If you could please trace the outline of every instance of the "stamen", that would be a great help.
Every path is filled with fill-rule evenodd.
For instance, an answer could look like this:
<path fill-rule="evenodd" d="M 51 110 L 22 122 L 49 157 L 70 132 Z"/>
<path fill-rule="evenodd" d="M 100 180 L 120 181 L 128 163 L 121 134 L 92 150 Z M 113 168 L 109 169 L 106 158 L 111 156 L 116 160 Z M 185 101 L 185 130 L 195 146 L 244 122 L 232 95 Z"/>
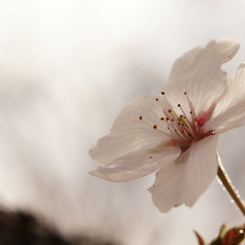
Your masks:
<path fill-rule="evenodd" d="M 178 115 L 175 111 L 171 105 L 168 101 L 166 97 L 167 96 L 162 97 L 164 98 L 163 109 L 164 114 L 167 115 L 169 113 L 171 113 L 171 116 L 174 118 L 178 118 Z M 163 92 L 161 93 L 164 95 L 167 93 Z M 164 108 L 168 107 L 169 109 L 167 110 Z"/>
<path fill-rule="evenodd" d="M 199 128 L 197 124 L 197 120 L 195 120 L 197 117 L 197 115 L 196 115 L 194 107 L 192 102 L 189 98 L 189 97 L 185 91 L 186 98 L 190 109 L 190 113 L 192 117 L 192 121 L 194 122 L 195 133 L 198 134 Z"/>
<path fill-rule="evenodd" d="M 196 132 L 193 131 L 193 128 L 191 123 L 188 118 L 188 117 L 180 104 L 178 104 L 178 106 L 181 110 L 183 114 L 184 115 L 180 115 L 180 118 L 179 116 L 178 120 L 181 124 L 182 122 L 182 126 L 186 125 L 185 126 L 187 130 L 188 128 L 189 133 L 192 135 L 196 135 Z"/>
<path fill-rule="evenodd" d="M 178 106 L 181 110 L 183 114 L 181 116 L 177 114 L 175 110 L 172 106 L 168 101 L 165 92 L 161 92 L 162 95 L 164 95 L 162 103 L 163 112 L 166 116 L 164 119 L 165 123 L 167 123 L 167 128 L 170 132 L 171 133 L 171 137 L 176 139 L 177 142 L 180 138 L 185 141 L 188 140 L 188 142 L 193 140 L 194 139 L 194 135 L 196 135 L 193 130 L 191 122 L 189 120 L 187 115 L 181 106 L 181 104 L 178 104 Z M 180 131 L 185 131 L 183 135 L 183 132 Z M 168 109 L 165 108 L 168 107 Z"/>
<path fill-rule="evenodd" d="M 147 127 L 152 129 L 157 130 L 162 134 L 164 134 L 166 136 L 170 138 L 172 138 L 172 135 L 165 130 L 159 129 L 159 126 L 158 128 L 157 124 L 152 125 L 148 120 L 143 120 L 143 116 L 141 114 L 138 118 L 141 122 L 142 123 L 147 126 Z M 161 117 L 161 120 L 164 120 L 164 117 Z"/>
<path fill-rule="evenodd" d="M 177 104 L 178 109 L 172 106 L 172 103 L 169 102 L 164 91 L 160 92 L 163 96 L 162 98 L 158 97 L 154 99 L 162 105 L 162 110 L 163 116 L 159 117 L 158 121 L 159 120 L 163 121 L 166 125 L 166 129 L 162 128 L 162 124 L 157 125 L 157 123 L 153 125 L 148 125 L 152 128 L 159 131 L 165 135 L 169 137 L 182 146 L 189 147 L 189 144 L 195 140 L 199 140 L 203 138 L 214 134 L 214 131 L 209 131 L 204 134 L 201 128 L 205 122 L 203 124 L 202 118 L 197 118 L 195 110 L 191 100 L 189 98 L 187 92 L 184 92 L 184 96 L 186 97 L 186 103 L 184 109 L 181 104 Z M 139 119 L 142 120 L 144 116 L 139 116 Z M 148 124 L 147 121 L 144 123 Z"/>
<path fill-rule="evenodd" d="M 168 121 L 164 121 L 166 122 L 168 127 L 167 126 L 168 131 L 169 129 L 172 135 L 172 139 L 173 137 L 177 142 L 179 137 L 180 138 L 184 140 L 186 140 L 181 131 L 176 124 L 177 123 L 171 123 Z"/>

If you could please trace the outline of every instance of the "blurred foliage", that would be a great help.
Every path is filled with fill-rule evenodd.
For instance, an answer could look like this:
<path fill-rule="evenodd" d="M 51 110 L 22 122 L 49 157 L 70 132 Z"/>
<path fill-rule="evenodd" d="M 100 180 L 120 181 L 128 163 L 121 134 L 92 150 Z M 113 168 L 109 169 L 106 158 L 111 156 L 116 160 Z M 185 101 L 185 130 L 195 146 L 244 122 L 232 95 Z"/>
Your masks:
<path fill-rule="evenodd" d="M 0 210 L 0 245 L 113 245 L 113 243 L 108 243 L 104 241 L 84 236 L 80 236 L 75 238 L 65 238 L 60 234 L 44 222 L 38 219 L 32 215 L 25 212 L 6 212 Z"/>
<path fill-rule="evenodd" d="M 220 229 L 220 231 L 218 237 L 212 241 L 209 245 L 240 245 L 243 240 L 244 242 L 245 236 L 245 224 L 237 227 L 234 227 L 226 231 L 226 225 L 222 225 Z M 195 231 L 195 233 L 197 237 L 199 245 L 204 245 L 206 244 L 201 236 Z"/>

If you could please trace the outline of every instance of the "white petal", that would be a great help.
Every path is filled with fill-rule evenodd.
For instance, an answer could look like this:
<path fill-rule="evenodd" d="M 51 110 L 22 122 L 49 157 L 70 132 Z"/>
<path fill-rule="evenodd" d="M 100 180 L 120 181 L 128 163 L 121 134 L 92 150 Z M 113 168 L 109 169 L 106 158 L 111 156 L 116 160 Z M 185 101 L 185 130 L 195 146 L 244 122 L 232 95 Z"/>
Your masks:
<path fill-rule="evenodd" d="M 144 96 L 139 99 L 126 107 L 122 111 L 118 116 L 115 121 L 112 127 L 110 134 L 100 139 L 95 147 L 90 150 L 90 155 L 96 160 L 102 163 L 108 163 L 112 162 L 112 161 L 132 152 L 143 149 L 153 148 L 165 142 L 169 141 L 169 137 L 168 137 L 161 132 L 166 130 L 166 125 L 163 124 L 160 119 L 163 115 L 161 104 L 156 100 L 156 96 L 153 95 L 149 96 Z M 152 128 L 154 125 L 158 125 L 157 129 Z M 142 120 L 138 119 L 142 115 Z"/>
<path fill-rule="evenodd" d="M 168 85 L 166 87 L 166 92 L 170 94 L 171 98 L 173 93 L 178 97 L 184 100 L 175 103 L 185 104 L 186 101 L 182 93 L 186 92 L 193 103 L 197 114 L 199 114 L 209 110 L 213 106 L 213 102 L 224 92 L 226 77 L 226 73 L 220 69 L 220 66 L 231 59 L 235 55 L 240 45 L 234 41 L 225 39 L 218 42 L 214 41 L 210 42 L 205 48 L 200 47 L 193 49 L 177 60 L 173 66 Z"/>
<path fill-rule="evenodd" d="M 206 128 L 212 129 L 217 132 L 223 132 L 233 128 L 241 126 L 245 124 L 245 64 L 241 64 L 235 73 L 231 75 L 227 81 L 228 86 L 228 90 L 226 94 L 223 98 L 217 105 L 214 112 L 212 117 L 209 122 L 205 125 L 205 129 Z"/>
<path fill-rule="evenodd" d="M 181 151 L 177 145 L 173 147 L 158 147 L 151 149 L 139 150 L 128 154 L 108 164 L 103 167 L 98 167 L 97 170 L 92 171 L 90 174 L 108 180 L 118 182 L 122 182 L 132 180 L 137 178 L 142 177 L 156 171 L 164 164 L 174 161 L 179 155 Z"/>
<path fill-rule="evenodd" d="M 184 203 L 188 206 L 192 206 L 198 198 L 204 191 L 215 177 L 217 172 L 217 158 L 216 153 L 218 136 L 214 135 L 203 139 L 192 144 L 189 150 L 180 155 L 180 157 L 173 162 L 163 166 L 156 174 L 156 180 L 153 186 L 148 190 L 151 192 L 154 204 L 158 207 L 161 212 L 167 212 L 173 207 L 180 205 Z"/>

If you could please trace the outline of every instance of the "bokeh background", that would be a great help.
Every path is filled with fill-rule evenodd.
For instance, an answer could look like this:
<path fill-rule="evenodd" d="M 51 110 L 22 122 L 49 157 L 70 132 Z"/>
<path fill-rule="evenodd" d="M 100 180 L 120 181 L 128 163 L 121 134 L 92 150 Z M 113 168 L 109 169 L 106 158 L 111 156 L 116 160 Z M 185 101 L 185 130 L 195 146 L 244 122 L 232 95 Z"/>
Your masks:
<path fill-rule="evenodd" d="M 118 113 L 123 107 L 143 94 L 152 93 L 159 93 L 170 72 L 173 62 L 186 51 L 200 45 L 205 45 L 209 40 L 228 37 L 241 42 L 241 48 L 233 60 L 224 66 L 229 75 L 245 59 L 245 2 L 241 0 L 175 0 L 169 1 L 125 0 L 10 0 L 0 2 L 0 205 L 11 210 L 21 209 L 36 214 L 68 236 L 81 234 L 127 245 L 198 244 L 192 230 L 196 230 L 208 241 L 217 236 L 221 224 L 240 225 L 244 220 L 216 179 L 191 209 L 184 206 L 177 208 L 166 214 L 160 213 L 151 201 L 151 196 L 146 190 L 154 182 L 155 174 L 127 183 L 113 183 L 98 179 L 86 173 L 98 165 L 88 155 L 89 148 L 102 136 L 108 133 L 112 123 Z M 244 199 L 245 189 L 244 143 L 245 127 L 228 132 L 220 137 L 219 150 L 225 166 L 232 180 Z"/>

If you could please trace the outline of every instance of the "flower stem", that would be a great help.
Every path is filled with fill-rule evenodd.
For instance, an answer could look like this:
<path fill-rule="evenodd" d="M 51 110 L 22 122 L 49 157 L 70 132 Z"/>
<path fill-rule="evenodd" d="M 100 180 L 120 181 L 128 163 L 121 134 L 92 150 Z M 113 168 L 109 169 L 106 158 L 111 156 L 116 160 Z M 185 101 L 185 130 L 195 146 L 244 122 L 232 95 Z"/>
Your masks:
<path fill-rule="evenodd" d="M 222 164 L 221 161 L 220 157 L 218 155 L 218 176 L 224 186 L 230 195 L 233 201 L 235 202 L 237 206 L 245 217 L 245 207 L 244 203 L 241 198 L 238 192 L 234 187 L 231 182 L 231 181 Z"/>

